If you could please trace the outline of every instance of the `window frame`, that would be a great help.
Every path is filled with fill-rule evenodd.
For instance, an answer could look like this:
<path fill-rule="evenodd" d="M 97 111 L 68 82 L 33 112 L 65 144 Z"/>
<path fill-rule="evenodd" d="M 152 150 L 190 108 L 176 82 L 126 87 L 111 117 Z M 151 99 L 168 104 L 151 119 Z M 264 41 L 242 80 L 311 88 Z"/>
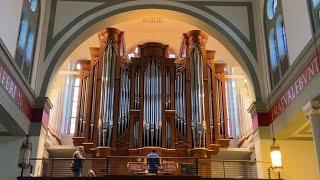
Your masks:
<path fill-rule="evenodd" d="M 40 12 L 41 2 L 40 0 L 36 0 L 37 2 L 37 6 L 34 12 L 33 10 L 32 10 L 30 5 L 29 4 L 29 0 L 23 0 L 22 10 L 21 13 L 19 31 L 17 40 L 16 44 L 16 48 L 14 60 L 16 65 L 19 72 L 25 80 L 26 82 L 31 83 L 32 71 L 33 71 L 34 57 L 36 49 L 36 46 L 38 38 L 37 39 L 38 33 L 38 28 L 40 17 Z M 25 40 L 24 44 L 24 47 L 20 47 L 19 41 L 20 37 L 20 31 L 24 17 L 26 17 L 27 21 L 27 27 Z M 30 63 L 27 64 L 26 55 L 26 53 L 28 45 L 28 40 L 29 36 L 32 32 L 33 34 L 33 41 L 31 53 Z M 26 68 L 25 70 L 26 66 L 28 66 L 27 69 Z"/>
<path fill-rule="evenodd" d="M 278 37 L 277 29 L 277 22 L 279 18 L 282 18 L 282 22 L 284 30 L 284 34 L 286 35 L 284 21 L 282 9 L 282 4 L 281 0 L 277 0 L 277 2 L 276 11 L 271 19 L 269 19 L 268 12 L 269 8 L 268 4 L 270 0 L 266 0 L 265 2 L 264 11 L 264 24 L 267 52 L 269 72 L 270 72 L 269 76 L 271 83 L 272 90 L 273 89 L 277 86 L 281 79 L 285 74 L 287 71 L 289 67 L 288 53 L 288 49 L 286 36 Z M 269 35 L 272 29 L 274 29 L 275 36 L 276 56 L 277 65 L 273 67 L 271 54 L 270 52 L 270 48 Z M 284 41 L 285 47 L 284 53 L 281 57 L 279 50 L 279 38 L 283 39 L 283 37 L 285 37 Z"/>
<path fill-rule="evenodd" d="M 320 33 L 320 1 L 317 6 L 314 6 L 313 4 L 313 0 L 307 0 L 307 4 L 309 8 L 309 13 L 311 21 L 313 33 L 316 34 Z"/>
<path fill-rule="evenodd" d="M 70 135 L 74 135 L 75 132 L 77 127 L 76 128 L 77 124 L 78 112 L 79 98 L 80 86 L 81 82 L 80 81 L 80 77 L 76 75 L 72 77 L 72 86 L 71 93 L 70 106 L 71 108 L 69 114 L 69 125 L 67 134 Z M 73 126 L 72 119 L 75 119 L 74 124 L 73 134 L 72 132 L 71 134 L 72 126 Z M 75 89 L 78 88 L 78 97 L 75 97 Z M 76 83 L 77 79 L 79 80 L 79 84 L 77 86 Z M 76 109 L 74 109 L 73 108 L 74 104 L 76 107 Z M 75 112 L 73 111 L 75 110 Z"/>

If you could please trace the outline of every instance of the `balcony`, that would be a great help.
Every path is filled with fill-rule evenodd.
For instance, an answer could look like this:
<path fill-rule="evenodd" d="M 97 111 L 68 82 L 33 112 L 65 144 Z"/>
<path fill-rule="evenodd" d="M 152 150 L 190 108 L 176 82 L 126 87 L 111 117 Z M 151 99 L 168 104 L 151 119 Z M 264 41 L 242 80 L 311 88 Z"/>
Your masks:
<path fill-rule="evenodd" d="M 177 180 L 181 179 L 185 180 L 206 179 L 258 179 L 256 167 L 257 162 L 240 160 L 236 161 L 218 161 L 210 159 L 202 159 L 190 157 L 161 157 L 157 173 L 152 173 L 148 172 L 148 165 L 146 157 L 142 156 L 109 156 L 105 158 L 86 158 L 83 163 L 82 177 L 73 177 L 73 173 L 71 167 L 72 161 L 75 159 L 68 158 L 31 159 L 32 164 L 42 164 L 42 173 L 37 177 L 31 177 L 32 168 L 24 169 L 18 180 L 53 180 L 66 179 L 70 180 L 77 179 L 119 179 L 136 180 L 153 179 L 151 180 L 164 179 L 168 180 L 172 179 Z M 89 171 L 94 170 L 95 177 L 89 177 Z"/>

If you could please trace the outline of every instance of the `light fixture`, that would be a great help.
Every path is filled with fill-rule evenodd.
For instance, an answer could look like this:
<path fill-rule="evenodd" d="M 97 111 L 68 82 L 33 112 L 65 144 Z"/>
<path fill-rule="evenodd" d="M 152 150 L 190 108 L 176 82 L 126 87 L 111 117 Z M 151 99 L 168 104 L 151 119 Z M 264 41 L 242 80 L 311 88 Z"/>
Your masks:
<path fill-rule="evenodd" d="M 19 166 L 22 170 L 21 173 L 21 177 L 23 174 L 24 169 L 31 167 L 30 161 L 32 150 L 32 145 L 30 141 L 29 143 L 29 138 L 30 136 L 28 132 L 27 138 L 22 144 L 20 148 L 19 158 L 18 163 L 18 168 Z"/>
<path fill-rule="evenodd" d="M 276 143 L 276 139 L 274 138 L 273 137 L 273 141 L 270 147 L 270 153 L 272 166 L 271 167 L 273 171 L 281 171 L 283 167 L 282 162 L 282 157 L 279 144 Z"/>
<path fill-rule="evenodd" d="M 77 64 L 76 67 L 77 70 L 81 70 L 81 65 L 79 64 Z"/>

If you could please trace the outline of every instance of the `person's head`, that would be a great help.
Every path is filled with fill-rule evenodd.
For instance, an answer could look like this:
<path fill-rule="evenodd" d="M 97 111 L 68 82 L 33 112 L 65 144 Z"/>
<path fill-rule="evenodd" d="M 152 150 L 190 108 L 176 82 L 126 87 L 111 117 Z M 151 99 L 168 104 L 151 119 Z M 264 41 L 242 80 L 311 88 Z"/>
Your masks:
<path fill-rule="evenodd" d="M 79 153 L 84 153 L 84 147 L 82 146 L 78 146 L 77 151 L 81 152 Z"/>
<path fill-rule="evenodd" d="M 154 149 L 151 150 L 152 153 L 156 153 L 156 150 Z"/>

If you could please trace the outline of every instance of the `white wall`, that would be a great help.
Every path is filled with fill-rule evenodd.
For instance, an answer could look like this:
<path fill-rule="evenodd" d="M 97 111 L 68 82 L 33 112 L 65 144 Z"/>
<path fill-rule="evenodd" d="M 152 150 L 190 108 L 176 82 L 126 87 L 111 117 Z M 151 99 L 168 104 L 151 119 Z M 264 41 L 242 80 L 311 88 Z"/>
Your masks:
<path fill-rule="evenodd" d="M 301 140 L 277 140 L 277 142 L 280 146 L 280 149 L 282 153 L 283 170 L 281 173 L 281 178 L 288 180 L 316 180 L 320 179 L 319 170 L 317 164 L 314 144 L 313 141 Z M 256 159 L 265 162 L 271 162 L 270 161 L 270 146 L 272 142 L 271 140 L 260 139 L 260 149 L 257 145 L 258 148 L 256 152 L 260 150 L 260 159 Z M 268 177 L 267 169 L 270 164 L 266 163 L 260 168 L 263 168 L 263 177 L 266 178 Z M 272 178 L 277 178 L 277 173 L 271 173 Z"/>
<path fill-rule="evenodd" d="M 19 152 L 21 144 L 24 139 L 23 137 L 18 137 L 0 136 L 0 160 L 1 158 L 0 165 L 1 172 L 0 175 L 0 179 L 3 180 L 13 180 L 20 175 L 20 170 L 17 165 L 18 165 L 18 160 Z"/>
<path fill-rule="evenodd" d="M 8 49 L 13 58 L 15 53 L 20 22 L 21 12 L 22 8 L 23 0 L 3 0 L 1 1 L 0 10 L 1 14 L 0 19 L 0 37 Z"/>
<path fill-rule="evenodd" d="M 286 33 L 288 45 L 289 58 L 290 64 L 292 64 L 300 53 L 311 39 L 312 38 L 312 34 L 309 15 L 309 11 L 306 0 L 282 0 L 283 12 L 285 28 L 286 28 Z"/>

